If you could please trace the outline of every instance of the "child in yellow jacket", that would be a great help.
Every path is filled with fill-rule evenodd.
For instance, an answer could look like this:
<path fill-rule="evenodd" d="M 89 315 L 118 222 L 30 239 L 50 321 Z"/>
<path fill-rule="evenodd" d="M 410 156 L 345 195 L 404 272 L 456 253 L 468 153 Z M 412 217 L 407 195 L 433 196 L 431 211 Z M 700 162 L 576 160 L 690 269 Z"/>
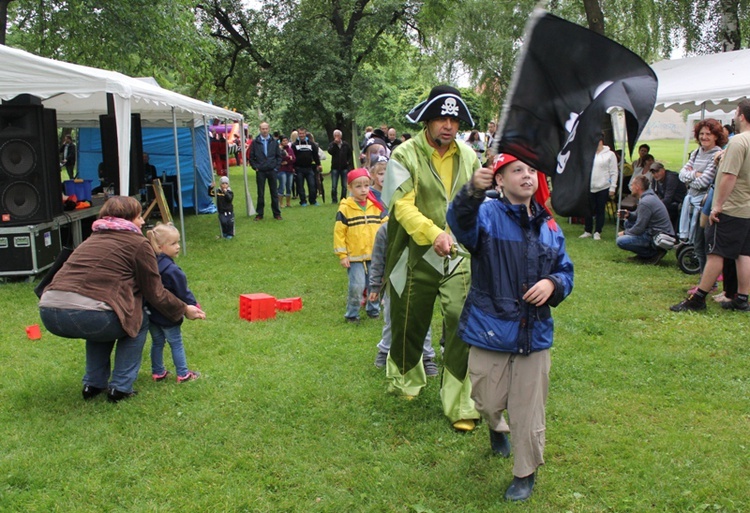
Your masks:
<path fill-rule="evenodd" d="M 369 279 L 368 269 L 371 257 L 375 236 L 380 225 L 389 219 L 386 213 L 368 197 L 370 186 L 370 175 L 365 168 L 351 170 L 347 175 L 349 197 L 341 200 L 334 228 L 334 251 L 339 258 L 341 266 L 347 269 L 349 279 L 348 296 L 345 318 L 347 322 L 358 323 L 361 301 L 367 290 Z M 366 306 L 367 315 L 371 318 L 379 318 L 379 303 L 367 301 Z"/>

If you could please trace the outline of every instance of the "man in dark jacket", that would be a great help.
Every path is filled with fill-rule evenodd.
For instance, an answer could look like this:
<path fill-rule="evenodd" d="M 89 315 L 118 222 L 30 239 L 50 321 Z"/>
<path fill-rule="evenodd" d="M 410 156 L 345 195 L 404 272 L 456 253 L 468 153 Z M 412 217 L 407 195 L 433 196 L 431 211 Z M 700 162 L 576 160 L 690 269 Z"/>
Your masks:
<path fill-rule="evenodd" d="M 317 190 L 315 172 L 321 172 L 322 168 L 320 162 L 319 149 L 316 143 L 309 139 L 305 128 L 300 127 L 298 130 L 298 139 L 292 143 L 292 147 L 295 154 L 296 160 L 294 165 L 296 174 L 297 186 L 297 190 L 300 200 L 300 205 L 304 207 L 308 205 L 307 198 L 305 194 L 304 185 L 307 181 L 310 205 L 319 206 L 316 200 L 317 196 Z"/>
<path fill-rule="evenodd" d="M 331 161 L 332 201 L 335 204 L 338 200 L 337 192 L 339 177 L 341 181 L 341 198 L 347 198 L 347 172 L 353 169 L 353 155 L 351 145 L 342 139 L 342 133 L 339 129 L 333 131 L 334 140 L 330 143 L 327 151 L 332 157 Z"/>
<path fill-rule="evenodd" d="M 264 122 L 259 125 L 260 133 L 251 143 L 249 162 L 251 166 L 256 172 L 256 180 L 258 196 L 255 221 L 262 221 L 264 214 L 264 204 L 265 182 L 268 181 L 271 197 L 271 206 L 273 215 L 276 220 L 282 220 L 278 201 L 277 188 L 277 172 L 282 159 L 282 155 L 278 144 L 270 135 L 270 128 L 268 123 Z"/>
<path fill-rule="evenodd" d="M 390 128 L 387 133 L 387 137 L 386 144 L 389 151 L 392 152 L 395 148 L 397 146 L 403 142 L 397 138 L 397 134 L 395 128 Z"/>
<path fill-rule="evenodd" d="M 678 219 L 679 209 L 682 204 L 687 191 L 685 184 L 681 182 L 677 173 L 667 170 L 662 163 L 658 161 L 651 165 L 652 182 L 651 186 L 657 196 L 664 204 L 668 211 L 670 220 L 675 230 Z"/>
<path fill-rule="evenodd" d="M 64 137 L 63 143 L 59 151 L 61 159 L 61 165 L 65 167 L 70 180 L 74 180 L 74 168 L 76 161 L 76 147 L 72 140 L 71 134 Z"/>

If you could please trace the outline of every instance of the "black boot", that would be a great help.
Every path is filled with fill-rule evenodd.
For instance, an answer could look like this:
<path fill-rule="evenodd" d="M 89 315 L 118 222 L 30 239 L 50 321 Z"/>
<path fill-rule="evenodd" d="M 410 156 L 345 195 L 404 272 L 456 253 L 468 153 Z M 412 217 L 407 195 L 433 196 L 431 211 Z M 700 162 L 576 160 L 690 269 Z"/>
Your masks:
<path fill-rule="evenodd" d="M 116 403 L 124 399 L 127 399 L 137 395 L 138 391 L 126 392 L 119 391 L 113 388 L 108 389 L 107 397 L 109 402 Z"/>
<path fill-rule="evenodd" d="M 505 494 L 505 499 L 511 501 L 526 501 L 530 496 L 534 487 L 535 474 L 533 473 L 523 478 L 515 477 Z"/>
<path fill-rule="evenodd" d="M 511 446 L 506 433 L 494 431 L 491 429 L 489 430 L 490 436 L 490 441 L 492 450 L 494 454 L 499 455 L 505 458 L 509 458 L 511 451 Z"/>
<path fill-rule="evenodd" d="M 83 400 L 89 400 L 97 396 L 106 390 L 103 388 L 98 388 L 87 384 L 83 386 L 82 392 Z"/>

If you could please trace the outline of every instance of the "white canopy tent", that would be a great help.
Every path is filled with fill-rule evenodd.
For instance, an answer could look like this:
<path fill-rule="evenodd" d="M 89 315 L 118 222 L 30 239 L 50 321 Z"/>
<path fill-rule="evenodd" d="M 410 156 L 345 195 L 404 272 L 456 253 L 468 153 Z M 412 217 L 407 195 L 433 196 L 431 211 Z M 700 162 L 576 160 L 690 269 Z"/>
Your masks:
<path fill-rule="evenodd" d="M 692 113 L 706 110 L 732 110 L 739 101 L 747 97 L 750 90 L 750 49 L 655 62 L 652 67 L 658 78 L 658 86 L 656 109 L 662 111 L 669 109 L 679 112 L 688 111 Z"/>
<path fill-rule="evenodd" d="M 120 73 L 48 59 L 20 50 L 0 45 L 0 99 L 9 100 L 21 94 L 28 94 L 41 98 L 45 107 L 57 110 L 57 122 L 64 127 L 99 126 L 99 115 L 108 113 L 107 100 L 108 94 L 112 96 L 117 128 L 121 194 L 129 194 L 131 113 L 139 112 L 143 126 L 173 126 L 176 133 L 178 122 L 191 127 L 205 122 L 207 117 L 243 122 L 243 115 L 161 88 L 154 83 L 126 76 Z M 177 159 L 177 177 L 179 185 L 179 159 Z"/>
<path fill-rule="evenodd" d="M 652 65 L 659 82 L 656 105 L 657 111 L 672 110 L 679 112 L 689 112 L 685 138 L 684 155 L 685 160 L 695 121 L 709 117 L 713 117 L 725 123 L 730 123 L 737 104 L 740 100 L 747 98 L 750 91 L 750 49 L 691 57 L 687 58 L 660 61 Z"/>

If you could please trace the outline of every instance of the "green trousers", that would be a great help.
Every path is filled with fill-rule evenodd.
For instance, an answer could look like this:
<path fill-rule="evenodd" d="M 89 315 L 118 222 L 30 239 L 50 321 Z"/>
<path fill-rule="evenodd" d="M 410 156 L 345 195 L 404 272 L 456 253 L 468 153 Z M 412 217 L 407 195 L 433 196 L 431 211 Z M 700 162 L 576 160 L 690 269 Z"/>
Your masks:
<path fill-rule="evenodd" d="M 441 399 L 444 412 L 451 422 L 463 419 L 476 419 L 480 417 L 471 398 L 471 384 L 467 373 L 469 348 L 458 336 L 458 323 L 470 285 L 470 275 L 469 260 L 464 260 L 449 273 L 448 263 L 446 259 L 444 273 L 440 272 L 424 260 L 411 269 L 407 270 L 405 287 L 400 295 L 394 291 L 390 294 L 392 343 L 387 362 L 386 371 L 390 392 L 403 395 L 416 396 L 426 384 L 426 376 L 422 363 L 422 350 L 424 339 L 431 323 L 435 301 L 439 297 L 445 325 L 445 350 L 443 355 L 444 369 L 441 385 Z"/>

